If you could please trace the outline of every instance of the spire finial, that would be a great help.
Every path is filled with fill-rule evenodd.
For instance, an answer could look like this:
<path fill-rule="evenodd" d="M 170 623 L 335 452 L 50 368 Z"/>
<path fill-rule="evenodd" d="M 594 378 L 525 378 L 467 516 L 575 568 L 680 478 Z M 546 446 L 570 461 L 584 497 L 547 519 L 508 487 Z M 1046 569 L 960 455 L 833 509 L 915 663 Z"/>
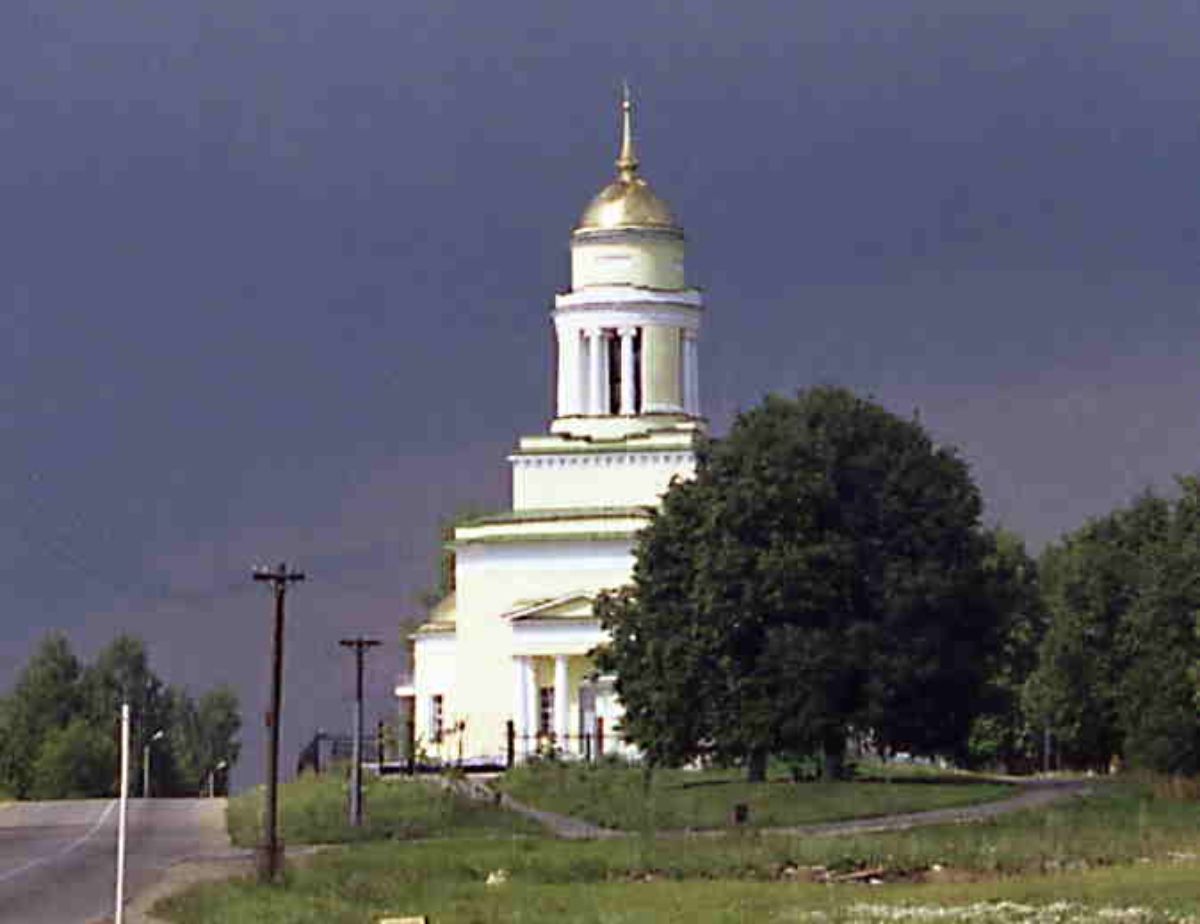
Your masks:
<path fill-rule="evenodd" d="M 636 174 L 639 163 L 634 146 L 632 122 L 633 103 L 628 81 L 623 81 L 622 88 L 622 136 L 619 156 L 616 162 L 620 178 L 626 182 L 631 182 Z"/>

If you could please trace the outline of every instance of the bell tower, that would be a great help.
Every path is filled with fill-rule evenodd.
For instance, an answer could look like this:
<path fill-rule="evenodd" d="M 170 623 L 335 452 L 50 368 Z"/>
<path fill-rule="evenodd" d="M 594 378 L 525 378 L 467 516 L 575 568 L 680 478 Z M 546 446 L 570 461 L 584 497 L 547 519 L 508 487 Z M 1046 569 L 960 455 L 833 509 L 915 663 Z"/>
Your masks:
<path fill-rule="evenodd" d="M 640 174 L 633 127 L 633 102 L 626 86 L 621 102 L 617 176 L 587 204 L 571 236 L 571 289 L 556 296 L 552 317 L 557 345 L 556 411 L 548 436 L 523 438 L 511 461 L 514 467 L 514 510 L 655 505 L 673 476 L 693 474 L 695 440 L 705 427 L 699 404 L 698 338 L 703 308 L 701 293 L 685 284 L 685 237 L 674 215 Z"/>

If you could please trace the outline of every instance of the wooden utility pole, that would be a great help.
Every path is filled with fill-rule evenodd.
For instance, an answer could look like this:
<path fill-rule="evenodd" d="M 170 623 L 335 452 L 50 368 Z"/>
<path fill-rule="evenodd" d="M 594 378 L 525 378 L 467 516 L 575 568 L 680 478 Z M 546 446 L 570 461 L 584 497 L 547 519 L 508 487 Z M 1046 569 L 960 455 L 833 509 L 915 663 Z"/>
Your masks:
<path fill-rule="evenodd" d="M 289 572 L 285 564 L 281 562 L 275 570 L 255 569 L 252 579 L 273 584 L 275 602 L 270 703 L 265 722 L 268 733 L 266 802 L 264 824 L 265 843 L 260 846 L 258 869 L 259 878 L 267 882 L 274 882 L 281 866 L 282 848 L 278 839 L 277 816 L 278 762 L 282 689 L 283 635 L 286 592 L 289 584 L 305 580 L 305 574 L 298 572 Z"/>
<path fill-rule="evenodd" d="M 356 658 L 356 693 L 353 716 L 353 741 L 352 774 L 349 814 L 349 822 L 352 827 L 360 827 L 362 823 L 362 758 L 363 684 L 364 657 L 367 650 L 382 643 L 378 640 L 358 637 L 339 640 L 341 646 L 354 650 Z"/>

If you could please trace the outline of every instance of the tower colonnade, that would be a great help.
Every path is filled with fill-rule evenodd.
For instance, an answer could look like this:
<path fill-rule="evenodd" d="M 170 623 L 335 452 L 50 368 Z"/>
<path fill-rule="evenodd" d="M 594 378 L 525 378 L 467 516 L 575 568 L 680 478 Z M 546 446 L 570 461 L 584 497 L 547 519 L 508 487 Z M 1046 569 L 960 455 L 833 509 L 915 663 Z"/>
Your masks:
<path fill-rule="evenodd" d="M 667 323 L 647 323 L 646 316 L 620 317 L 609 311 L 571 313 L 556 319 L 558 347 L 557 417 L 659 414 L 681 414 L 691 417 L 699 417 L 698 319 L 667 318 Z"/>

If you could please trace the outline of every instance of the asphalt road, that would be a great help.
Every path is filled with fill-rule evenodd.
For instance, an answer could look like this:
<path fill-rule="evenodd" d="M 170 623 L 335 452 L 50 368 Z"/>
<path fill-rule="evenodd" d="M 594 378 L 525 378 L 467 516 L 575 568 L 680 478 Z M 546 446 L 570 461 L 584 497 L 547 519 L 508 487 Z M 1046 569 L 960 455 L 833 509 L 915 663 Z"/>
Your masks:
<path fill-rule="evenodd" d="M 110 918 L 114 910 L 117 819 L 117 800 L 12 803 L 0 806 L 0 924 L 85 924 Z M 169 866 L 182 859 L 226 854 L 230 846 L 224 827 L 224 799 L 129 800 L 125 896 L 128 900 L 157 880 Z"/>

